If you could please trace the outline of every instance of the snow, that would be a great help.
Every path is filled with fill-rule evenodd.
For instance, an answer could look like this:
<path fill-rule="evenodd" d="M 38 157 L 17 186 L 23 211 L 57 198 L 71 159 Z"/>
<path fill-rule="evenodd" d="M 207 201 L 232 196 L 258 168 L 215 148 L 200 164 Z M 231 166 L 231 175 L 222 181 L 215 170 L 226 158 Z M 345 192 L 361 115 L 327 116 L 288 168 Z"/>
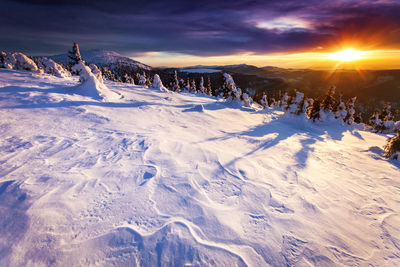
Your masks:
<path fill-rule="evenodd" d="M 13 70 L 0 70 L 0 266 L 92 266 L 160 265 L 265 266 L 400 266 L 400 260 L 400 172 L 398 163 L 382 157 L 386 136 L 363 131 L 340 123 L 312 122 L 302 117 L 268 108 L 261 111 L 233 107 L 229 102 L 202 95 L 169 93 L 150 88 L 106 81 L 104 85 L 112 92 L 118 92 L 122 97 L 109 101 L 101 101 L 74 90 L 78 84 L 77 77 L 60 78 Z"/>

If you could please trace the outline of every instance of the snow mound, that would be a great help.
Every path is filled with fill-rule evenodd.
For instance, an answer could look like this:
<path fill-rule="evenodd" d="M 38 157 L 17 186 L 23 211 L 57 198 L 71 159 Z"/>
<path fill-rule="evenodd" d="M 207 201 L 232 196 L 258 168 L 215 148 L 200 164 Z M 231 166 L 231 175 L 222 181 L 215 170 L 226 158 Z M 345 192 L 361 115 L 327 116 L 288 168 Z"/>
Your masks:
<path fill-rule="evenodd" d="M 76 91 L 83 95 L 93 97 L 91 98 L 97 99 L 108 100 L 117 99 L 121 97 L 109 89 L 107 87 L 104 83 L 102 78 L 101 73 L 95 65 L 92 65 L 92 69 L 84 64 L 83 62 L 79 62 L 79 63 L 73 66 L 72 71 L 79 73 L 80 79 L 81 84 L 76 87 Z M 94 74 L 92 71 L 93 68 Z"/>
<path fill-rule="evenodd" d="M 60 78 L 68 77 L 72 75 L 60 65 L 53 60 L 49 58 L 44 58 L 46 57 L 42 58 L 39 58 L 35 59 L 37 63 L 38 68 L 43 70 L 44 73 L 50 74 Z"/>
<path fill-rule="evenodd" d="M 18 52 L 12 53 L 8 53 L 2 52 L 3 62 L 3 66 L 7 69 L 21 70 L 25 70 L 35 72 L 39 72 L 39 70 L 37 66 L 34 61 L 22 53 Z"/>

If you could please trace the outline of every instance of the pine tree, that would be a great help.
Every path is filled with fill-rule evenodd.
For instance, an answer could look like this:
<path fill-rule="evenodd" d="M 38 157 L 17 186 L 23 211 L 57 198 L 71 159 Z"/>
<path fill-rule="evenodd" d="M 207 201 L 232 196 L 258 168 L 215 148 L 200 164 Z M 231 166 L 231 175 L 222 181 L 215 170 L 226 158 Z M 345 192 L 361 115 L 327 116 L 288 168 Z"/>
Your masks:
<path fill-rule="evenodd" d="M 334 86 L 332 86 L 328 91 L 323 101 L 322 102 L 321 107 L 324 111 L 331 112 L 332 112 L 334 106 L 336 101 L 335 100 L 334 96 L 336 87 Z"/>
<path fill-rule="evenodd" d="M 185 91 L 190 92 L 190 81 L 188 77 L 186 81 L 185 88 L 184 86 Z"/>
<path fill-rule="evenodd" d="M 208 77 L 207 84 L 206 93 L 207 95 L 212 96 L 213 94 L 212 90 L 210 77 Z"/>
<path fill-rule="evenodd" d="M 389 132 L 393 131 L 395 127 L 394 126 L 395 124 L 393 120 L 393 116 L 391 111 L 391 107 L 390 103 L 385 103 L 385 104 L 382 110 L 378 113 L 374 113 L 374 115 L 370 118 L 369 123 L 372 127 L 375 132 Z"/>
<path fill-rule="evenodd" d="M 265 108 L 267 108 L 269 106 L 268 103 L 268 98 L 266 93 L 264 91 L 262 97 L 262 98 L 260 102 L 261 102 L 261 105 Z"/>
<path fill-rule="evenodd" d="M 335 118 L 342 121 L 345 121 L 346 116 L 348 115 L 346 110 L 346 106 L 342 99 L 342 95 L 340 95 L 339 100 L 338 102 L 337 100 L 337 105 L 334 106 L 336 106 L 333 111 L 336 110 L 335 113 Z"/>
<path fill-rule="evenodd" d="M 315 100 L 314 100 L 312 104 L 309 108 L 307 112 L 307 117 L 314 122 L 320 119 L 320 115 L 321 105 L 319 100 L 317 99 Z"/>
<path fill-rule="evenodd" d="M 360 111 L 354 119 L 354 122 L 358 124 L 362 123 L 362 116 Z"/>
<path fill-rule="evenodd" d="M 7 55 L 4 51 L 0 51 L 0 67 L 3 68 L 5 67 L 4 63 L 7 56 Z"/>
<path fill-rule="evenodd" d="M 243 99 L 243 106 L 247 107 L 251 107 L 253 101 L 251 97 L 249 97 L 247 93 L 243 93 L 242 97 Z"/>
<path fill-rule="evenodd" d="M 144 71 L 142 75 L 139 74 L 139 80 L 138 84 L 143 86 L 147 84 L 147 80 L 145 72 Z"/>
<path fill-rule="evenodd" d="M 355 102 L 357 97 L 352 97 L 354 98 L 349 99 L 346 104 L 346 111 L 347 113 L 345 119 L 344 117 L 344 122 L 345 122 L 350 125 L 353 124 L 355 119 L 354 120 L 355 108 L 354 110 Z"/>
<path fill-rule="evenodd" d="M 281 106 L 283 111 L 287 111 L 288 110 L 290 106 L 292 101 L 291 97 L 286 93 L 288 92 L 285 92 L 282 97 L 281 102 Z"/>
<path fill-rule="evenodd" d="M 179 83 L 179 80 L 177 75 L 177 71 L 175 70 L 174 74 L 174 78 L 173 85 L 172 87 L 173 91 L 178 92 L 181 90 Z"/>
<path fill-rule="evenodd" d="M 199 86 L 199 91 L 202 93 L 206 93 L 206 90 L 204 86 L 204 80 L 203 76 L 201 76 Z"/>
<path fill-rule="evenodd" d="M 307 98 L 304 102 L 303 108 L 302 111 L 303 113 L 307 114 L 309 109 L 312 107 L 314 100 L 311 98 Z"/>
<path fill-rule="evenodd" d="M 190 92 L 194 93 L 198 92 L 197 91 L 195 80 L 193 80 L 191 81 Z"/>
<path fill-rule="evenodd" d="M 304 93 L 298 92 L 296 89 L 295 93 L 296 93 L 295 97 L 289 97 L 287 107 L 288 105 L 288 111 L 291 113 L 298 115 L 302 113 L 304 104 Z"/>
<path fill-rule="evenodd" d="M 224 94 L 223 97 L 232 100 L 241 99 L 242 93 L 241 89 L 238 87 L 236 85 L 234 81 L 232 76 L 226 73 L 223 74 L 224 80 L 224 85 L 223 90 Z"/>
<path fill-rule="evenodd" d="M 78 44 L 74 42 L 73 46 L 71 51 L 68 51 L 68 56 L 70 59 L 70 64 L 68 65 L 72 66 L 80 62 L 81 60 L 84 64 L 84 62 L 80 54 L 79 47 L 79 45 Z"/>
<path fill-rule="evenodd" d="M 394 137 L 390 138 L 388 138 L 387 143 L 384 147 L 384 148 L 386 152 L 384 155 L 386 157 L 394 159 L 400 159 L 400 131 L 397 131 L 397 132 Z"/>

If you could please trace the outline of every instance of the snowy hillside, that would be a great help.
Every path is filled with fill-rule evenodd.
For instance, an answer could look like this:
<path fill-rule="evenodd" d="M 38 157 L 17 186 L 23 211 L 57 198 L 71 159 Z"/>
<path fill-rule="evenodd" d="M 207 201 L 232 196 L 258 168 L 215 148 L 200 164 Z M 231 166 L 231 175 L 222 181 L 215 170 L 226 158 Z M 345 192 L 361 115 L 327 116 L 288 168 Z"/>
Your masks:
<path fill-rule="evenodd" d="M 233 106 L 221 100 L 206 96 L 174 93 L 125 84 L 105 81 L 103 85 L 117 97 L 113 99 L 94 99 L 79 86 L 77 77 L 60 78 L 21 71 L 0 69 L 0 266 L 112 266 L 314 266 L 400 266 L 400 165 L 381 156 L 386 137 L 339 124 L 317 123 L 270 109 L 257 111 Z"/>
<path fill-rule="evenodd" d="M 88 63 L 93 63 L 99 66 L 109 66 L 107 65 L 115 66 L 115 65 L 136 67 L 140 69 L 149 70 L 153 69 L 149 66 L 139 62 L 123 56 L 118 53 L 113 51 L 99 50 L 82 50 L 81 53 L 82 58 Z M 59 55 L 51 56 L 52 59 L 63 64 L 67 64 L 70 60 L 67 53 Z"/>

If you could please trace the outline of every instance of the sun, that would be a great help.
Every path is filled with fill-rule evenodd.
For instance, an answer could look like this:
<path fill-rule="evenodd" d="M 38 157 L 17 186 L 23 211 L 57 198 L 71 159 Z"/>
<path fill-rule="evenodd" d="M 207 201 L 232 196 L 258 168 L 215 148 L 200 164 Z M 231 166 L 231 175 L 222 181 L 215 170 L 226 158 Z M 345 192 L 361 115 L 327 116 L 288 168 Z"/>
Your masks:
<path fill-rule="evenodd" d="M 328 58 L 334 60 L 344 62 L 353 61 L 361 59 L 365 57 L 367 53 L 368 52 L 353 50 L 355 49 L 346 49 L 341 51 L 328 54 Z"/>

